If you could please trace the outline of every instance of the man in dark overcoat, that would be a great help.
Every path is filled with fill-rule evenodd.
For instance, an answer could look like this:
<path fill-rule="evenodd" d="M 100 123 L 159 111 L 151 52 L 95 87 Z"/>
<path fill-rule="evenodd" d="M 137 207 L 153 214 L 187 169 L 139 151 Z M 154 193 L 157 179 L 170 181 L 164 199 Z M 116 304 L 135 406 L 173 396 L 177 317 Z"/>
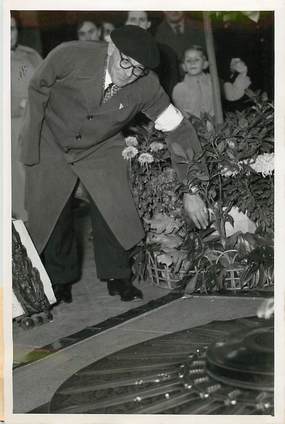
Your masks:
<path fill-rule="evenodd" d="M 155 37 L 157 41 L 167 45 L 175 52 L 179 61 L 183 63 L 183 57 L 186 49 L 193 45 L 199 45 L 203 48 L 205 48 L 205 38 L 203 26 L 201 19 L 197 19 L 197 15 L 195 18 L 195 12 L 190 13 L 190 15 L 182 11 L 163 11 L 164 18 L 158 26 L 156 32 Z"/>
<path fill-rule="evenodd" d="M 127 161 L 122 158 L 122 151 L 125 145 L 121 130 L 139 111 L 155 122 L 156 129 L 167 132 L 167 142 L 180 179 L 185 176 L 185 165 L 178 165 L 181 150 L 190 158 L 201 149 L 194 129 L 173 105 L 159 83 L 158 78 L 152 70 L 159 64 L 159 55 L 155 41 L 147 31 L 135 26 L 125 26 L 112 32 L 110 43 L 77 41 L 65 43 L 55 48 L 43 62 L 32 79 L 29 88 L 29 105 L 22 134 L 23 153 L 22 158 L 26 168 L 26 205 L 28 213 L 28 226 L 30 234 L 49 274 L 58 300 L 71 301 L 71 284 L 80 278 L 80 269 L 72 215 L 71 198 L 79 179 L 90 196 L 96 267 L 98 278 L 107 282 L 110 295 L 119 294 L 123 302 L 142 297 L 142 292 L 131 283 L 133 278 L 130 262 L 130 255 L 135 245 L 145 236 L 130 190 L 127 173 Z M 207 223 L 207 213 L 203 202 L 197 193 L 184 194 L 184 209 L 197 227 L 205 227 Z"/>

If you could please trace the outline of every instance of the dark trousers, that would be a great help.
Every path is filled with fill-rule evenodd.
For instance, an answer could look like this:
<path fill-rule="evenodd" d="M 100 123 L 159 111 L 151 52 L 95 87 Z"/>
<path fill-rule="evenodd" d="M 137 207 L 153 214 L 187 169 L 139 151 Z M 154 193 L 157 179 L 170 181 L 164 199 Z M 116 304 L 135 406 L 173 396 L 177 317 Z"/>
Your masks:
<path fill-rule="evenodd" d="M 75 229 L 74 211 L 72 205 L 72 195 L 65 205 L 43 252 L 41 256 L 44 265 L 53 285 L 58 284 L 68 284 L 80 280 L 81 269 L 80 258 Z M 124 249 L 115 237 L 92 199 L 90 197 L 90 212 L 93 234 L 93 244 L 97 275 L 99 279 L 104 280 L 112 278 L 130 278 L 132 273 L 130 263 L 130 252 Z"/>

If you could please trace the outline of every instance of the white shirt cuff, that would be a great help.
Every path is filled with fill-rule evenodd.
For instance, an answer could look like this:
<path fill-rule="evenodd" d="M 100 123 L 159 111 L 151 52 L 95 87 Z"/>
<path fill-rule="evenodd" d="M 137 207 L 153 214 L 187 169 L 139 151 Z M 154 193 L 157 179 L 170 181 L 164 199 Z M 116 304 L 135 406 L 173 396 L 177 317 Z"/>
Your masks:
<path fill-rule="evenodd" d="M 181 112 L 172 104 L 170 104 L 159 116 L 156 120 L 155 123 L 155 128 L 158 130 L 165 132 L 171 131 L 178 127 L 182 120 L 183 120 L 183 116 Z"/>

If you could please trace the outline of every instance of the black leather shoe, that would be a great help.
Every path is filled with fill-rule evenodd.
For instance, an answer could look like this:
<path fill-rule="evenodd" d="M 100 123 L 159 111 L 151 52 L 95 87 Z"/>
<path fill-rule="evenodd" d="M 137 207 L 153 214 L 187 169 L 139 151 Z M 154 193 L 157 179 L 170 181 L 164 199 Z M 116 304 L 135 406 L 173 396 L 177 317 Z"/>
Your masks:
<path fill-rule="evenodd" d="M 107 286 L 108 292 L 110 296 L 114 296 L 121 293 L 120 292 L 121 280 L 115 279 L 112 280 L 108 280 L 107 282 Z"/>
<path fill-rule="evenodd" d="M 53 286 L 54 293 L 57 300 L 57 303 L 63 302 L 64 303 L 72 303 L 72 290 L 71 292 L 72 285 L 70 284 L 58 284 Z"/>
<path fill-rule="evenodd" d="M 135 287 L 132 283 L 131 279 L 121 279 L 120 292 L 120 297 L 122 301 L 129 301 L 143 299 L 143 295 L 142 291 Z"/>
<path fill-rule="evenodd" d="M 119 294 L 121 299 L 123 301 L 130 301 L 134 300 L 143 299 L 143 293 L 132 284 L 131 278 L 129 279 L 116 279 L 108 280 L 107 282 L 108 293 L 112 296 Z"/>

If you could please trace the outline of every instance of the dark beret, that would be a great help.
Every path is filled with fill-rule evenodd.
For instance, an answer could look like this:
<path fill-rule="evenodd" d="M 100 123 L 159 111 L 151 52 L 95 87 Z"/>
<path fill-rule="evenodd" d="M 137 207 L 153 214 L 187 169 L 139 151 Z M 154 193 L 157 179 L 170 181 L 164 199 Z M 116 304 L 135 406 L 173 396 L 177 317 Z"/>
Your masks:
<path fill-rule="evenodd" d="M 130 57 L 138 62 L 147 68 L 155 69 L 159 64 L 159 51 L 155 41 L 151 34 L 145 30 L 137 26 L 133 25 L 126 25 L 122 27 L 114 30 L 113 30 L 110 35 L 113 42 L 118 49 L 124 54 Z"/>

